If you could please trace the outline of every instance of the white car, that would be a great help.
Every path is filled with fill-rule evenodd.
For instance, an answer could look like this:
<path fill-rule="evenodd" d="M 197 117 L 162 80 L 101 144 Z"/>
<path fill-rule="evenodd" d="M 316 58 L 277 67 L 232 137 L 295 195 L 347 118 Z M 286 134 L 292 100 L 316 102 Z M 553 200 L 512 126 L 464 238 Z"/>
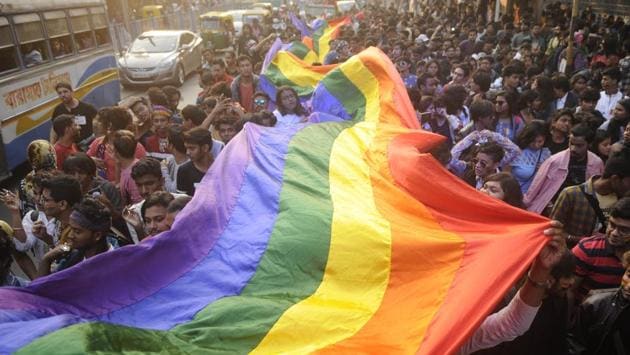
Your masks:
<path fill-rule="evenodd" d="M 202 61 L 202 38 L 193 32 L 182 30 L 157 30 L 143 33 L 134 40 L 130 46 L 118 60 L 120 78 L 122 86 L 141 85 L 156 85 L 170 83 L 180 86 L 184 83 L 186 76 L 201 67 Z"/>

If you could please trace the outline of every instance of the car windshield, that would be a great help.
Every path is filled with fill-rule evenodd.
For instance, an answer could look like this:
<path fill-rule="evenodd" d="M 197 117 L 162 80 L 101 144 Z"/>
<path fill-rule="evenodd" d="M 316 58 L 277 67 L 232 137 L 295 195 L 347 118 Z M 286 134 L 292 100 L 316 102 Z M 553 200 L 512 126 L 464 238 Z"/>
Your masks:
<path fill-rule="evenodd" d="M 257 19 L 258 19 L 260 23 L 260 19 L 261 20 L 260 16 L 256 15 L 247 15 L 243 16 L 243 21 L 244 23 L 253 24 L 254 20 Z"/>
<path fill-rule="evenodd" d="M 158 53 L 171 52 L 175 50 L 177 43 L 177 36 L 141 36 L 136 39 L 133 43 L 130 52 L 135 53 L 141 52 L 152 53 Z"/>
<path fill-rule="evenodd" d="M 220 30 L 221 28 L 221 21 L 218 19 L 202 19 L 202 28 L 206 30 Z"/>

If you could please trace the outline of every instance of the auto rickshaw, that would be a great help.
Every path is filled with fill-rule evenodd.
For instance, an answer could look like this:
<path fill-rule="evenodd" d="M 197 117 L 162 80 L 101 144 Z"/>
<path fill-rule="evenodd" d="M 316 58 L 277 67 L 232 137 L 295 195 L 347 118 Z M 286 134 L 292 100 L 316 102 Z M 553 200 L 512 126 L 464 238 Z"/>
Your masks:
<path fill-rule="evenodd" d="M 251 24 L 255 18 L 258 19 L 261 24 L 266 21 L 267 18 L 271 16 L 271 12 L 265 9 L 257 8 L 253 9 L 251 9 L 244 11 L 243 16 L 243 22 L 246 23 Z"/>
<path fill-rule="evenodd" d="M 234 26 L 232 17 L 229 13 L 212 11 L 201 15 L 200 18 L 201 36 L 206 47 L 216 50 L 220 50 L 228 48 L 231 43 L 231 39 L 234 34 Z"/>
<path fill-rule="evenodd" d="M 164 10 L 162 5 L 148 5 L 141 8 L 141 12 L 142 18 L 159 17 L 164 16 Z"/>
<path fill-rule="evenodd" d="M 273 10 L 273 6 L 271 3 L 267 2 L 257 2 L 259 3 L 255 3 L 252 5 L 252 9 L 262 9 L 266 10 L 271 14 Z"/>

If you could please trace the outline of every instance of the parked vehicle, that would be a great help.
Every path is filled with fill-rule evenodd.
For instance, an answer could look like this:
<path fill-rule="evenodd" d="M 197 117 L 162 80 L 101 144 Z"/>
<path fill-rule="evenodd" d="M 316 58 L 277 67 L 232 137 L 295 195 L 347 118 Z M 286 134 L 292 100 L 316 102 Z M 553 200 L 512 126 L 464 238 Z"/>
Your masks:
<path fill-rule="evenodd" d="M 252 9 L 260 9 L 267 10 L 269 13 L 270 15 L 273 11 L 273 4 L 269 2 L 258 2 L 260 3 L 255 3 L 252 5 Z"/>
<path fill-rule="evenodd" d="M 240 35 L 244 23 L 252 24 L 254 19 L 258 19 L 261 25 L 270 14 L 267 10 L 261 9 L 250 9 L 248 10 L 232 10 L 227 12 L 233 19 L 234 31 L 236 36 Z"/>
<path fill-rule="evenodd" d="M 119 59 L 120 79 L 123 86 L 150 84 L 172 83 L 178 86 L 183 84 L 187 75 L 201 67 L 201 61 L 202 41 L 201 37 L 189 31 L 181 30 L 159 30 L 145 32 L 133 41 L 130 47 Z"/>
<path fill-rule="evenodd" d="M 233 16 L 227 12 L 219 12 L 213 11 L 202 14 L 200 18 L 201 36 L 206 47 L 216 50 L 220 50 L 229 48 L 234 31 Z"/>
<path fill-rule="evenodd" d="M 160 17 L 164 15 L 165 14 L 164 9 L 162 5 L 148 5 L 141 8 L 141 12 L 142 18 L 156 17 Z"/>
<path fill-rule="evenodd" d="M 0 181 L 10 176 L 12 171 L 26 161 L 27 146 L 34 140 L 50 138 L 51 112 L 60 102 L 54 86 L 59 82 L 68 82 L 74 87 L 74 97 L 98 107 L 115 105 L 120 99 L 120 86 L 115 54 L 109 32 L 105 0 L 75 0 L 51 1 L 44 4 L 37 0 L 2 0 L 4 7 L 0 12 L 0 62 L 0 118 L 1 125 L 0 146 Z"/>

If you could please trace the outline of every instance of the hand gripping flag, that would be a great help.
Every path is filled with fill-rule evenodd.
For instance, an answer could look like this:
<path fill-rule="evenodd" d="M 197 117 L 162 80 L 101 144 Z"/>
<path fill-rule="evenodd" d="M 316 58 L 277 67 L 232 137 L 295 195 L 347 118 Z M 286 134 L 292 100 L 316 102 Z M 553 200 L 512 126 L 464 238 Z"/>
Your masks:
<path fill-rule="evenodd" d="M 444 169 L 427 153 L 443 138 L 420 130 L 404 86 L 392 63 L 377 49 L 369 48 L 325 75 L 314 91 L 312 122 L 284 128 L 269 128 L 248 124 L 228 145 L 204 177 L 192 201 L 182 210 L 171 230 L 135 246 L 128 246 L 88 259 L 78 265 L 33 282 L 28 288 L 0 288 L 0 353 L 162 352 L 167 353 L 336 353 L 345 352 L 451 354 L 472 333 L 544 245 L 545 218 L 512 207 L 472 189 Z"/>

